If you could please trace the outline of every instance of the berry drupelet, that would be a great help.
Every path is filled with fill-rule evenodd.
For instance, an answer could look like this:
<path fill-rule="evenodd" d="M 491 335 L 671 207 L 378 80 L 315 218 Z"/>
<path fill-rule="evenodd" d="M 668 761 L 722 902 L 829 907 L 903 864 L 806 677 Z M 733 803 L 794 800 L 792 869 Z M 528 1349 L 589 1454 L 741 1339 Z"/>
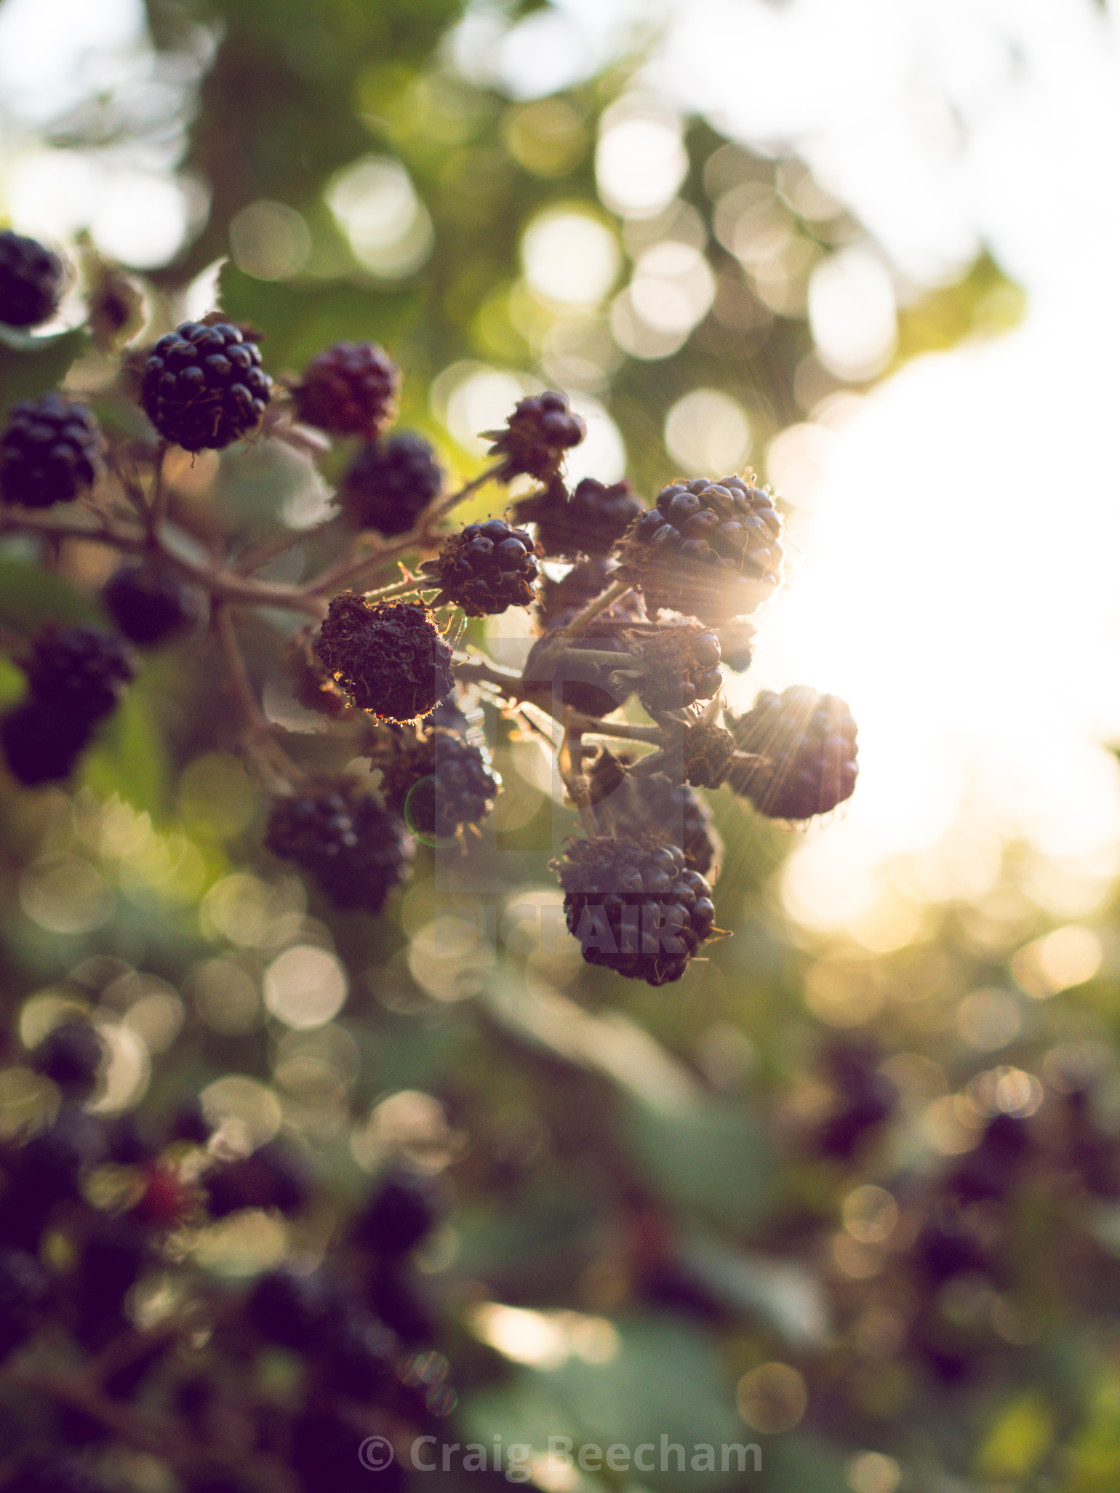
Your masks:
<path fill-rule="evenodd" d="M 426 716 L 453 687 L 452 649 L 440 633 L 428 608 L 417 603 L 371 602 L 349 590 L 334 597 L 314 648 L 318 659 L 359 708 L 388 720 L 403 722 Z"/>
<path fill-rule="evenodd" d="M 607 485 L 589 477 L 580 480 L 570 497 L 558 478 L 529 498 L 517 504 L 514 510 L 518 522 L 535 522 L 541 551 L 548 556 L 606 555 L 632 524 L 646 509 L 628 481 Z"/>
<path fill-rule="evenodd" d="M 781 579 L 780 521 L 769 494 L 733 476 L 714 482 L 705 478 L 668 485 L 659 495 L 656 507 L 637 520 L 623 544 L 623 572 L 641 587 L 653 609 L 672 609 L 714 624 L 754 610 L 774 593 Z"/>
<path fill-rule="evenodd" d="M 437 460 L 432 446 L 416 432 L 403 431 L 389 437 L 369 442 L 361 448 L 346 470 L 341 482 L 338 500 L 347 516 L 362 529 L 374 529 L 389 538 L 408 532 L 414 525 L 419 515 L 440 492 L 444 481 L 444 472 Z"/>
<path fill-rule="evenodd" d="M 412 856 L 412 847 L 401 820 L 383 809 L 350 779 L 327 781 L 312 790 L 275 801 L 264 838 L 268 848 L 279 857 L 293 861 L 312 876 L 331 901 L 341 909 L 380 913 L 389 894 L 406 876 Z"/>
<path fill-rule="evenodd" d="M 418 741 L 395 743 L 396 748 L 383 766 L 382 790 L 387 809 L 402 816 L 409 829 L 425 838 L 451 838 L 463 827 L 480 824 L 492 810 L 501 780 L 492 770 L 486 752 L 452 731 L 436 728 Z"/>
<path fill-rule="evenodd" d="M 557 476 L 566 451 L 580 443 L 586 435 L 586 426 L 581 418 L 572 412 L 567 396 L 555 391 L 545 391 L 538 395 L 527 397 L 518 402 L 504 429 L 483 432 L 484 437 L 494 442 L 487 454 L 502 458 L 498 478 L 507 482 L 517 475 L 527 474 L 545 483 Z"/>
<path fill-rule="evenodd" d="M 52 392 L 38 399 L 14 405 L 0 440 L 0 491 L 6 501 L 35 509 L 73 501 L 91 491 L 101 469 L 103 445 L 101 433 L 89 409 Z"/>
<path fill-rule="evenodd" d="M 733 764 L 728 780 L 735 792 L 747 797 L 761 813 L 776 819 L 801 820 L 829 812 L 852 795 L 857 778 L 857 728 L 845 701 L 805 686 L 793 686 L 780 693 L 762 691 L 750 712 L 729 722 L 738 749 L 761 760 Z"/>
<path fill-rule="evenodd" d="M 527 530 L 513 528 L 501 519 L 467 525 L 460 534 L 445 541 L 435 559 L 424 563 L 421 568 L 442 588 L 434 605 L 452 604 L 461 607 L 469 618 L 500 614 L 510 606 L 528 606 L 534 598 L 533 587 L 540 573 L 536 562 L 537 546 Z"/>
<path fill-rule="evenodd" d="M 568 930 L 579 940 L 585 961 L 606 966 L 629 978 L 643 979 L 655 987 L 679 979 L 699 946 L 712 931 L 714 914 L 709 885 L 699 873 L 686 868 L 684 852 L 675 845 L 648 846 L 636 840 L 597 837 L 569 840 L 564 856 L 552 864 L 565 893 L 564 906 Z"/>
<path fill-rule="evenodd" d="M 298 416 L 301 421 L 329 432 L 345 435 L 361 435 L 370 441 L 395 419 L 401 380 L 400 370 L 382 348 L 370 342 L 337 342 L 313 358 L 304 371 L 302 379 L 292 390 Z"/>
<path fill-rule="evenodd" d="M 29 328 L 37 326 L 48 320 L 55 312 L 64 287 L 64 265 L 56 254 L 35 239 L 19 235 L 8 229 L 0 232 L 0 322 L 14 328 Z"/>
<path fill-rule="evenodd" d="M 234 325 L 219 321 L 212 324 L 186 322 L 157 342 L 144 365 L 141 382 L 141 405 L 162 438 L 191 452 L 223 448 L 259 426 L 272 393 L 272 381 L 262 370 L 259 348 Z"/>
<path fill-rule="evenodd" d="M 154 562 L 122 565 L 109 579 L 102 590 L 102 599 L 119 631 L 135 645 L 152 648 L 187 634 L 200 620 L 205 610 L 203 594 L 166 567 Z"/>

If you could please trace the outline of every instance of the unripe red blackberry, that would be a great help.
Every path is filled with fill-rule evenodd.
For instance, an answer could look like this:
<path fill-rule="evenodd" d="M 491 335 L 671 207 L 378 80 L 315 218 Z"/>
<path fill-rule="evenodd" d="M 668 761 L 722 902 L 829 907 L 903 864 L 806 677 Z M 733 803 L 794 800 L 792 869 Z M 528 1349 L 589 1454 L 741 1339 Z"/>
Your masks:
<path fill-rule="evenodd" d="M 436 1226 L 444 1209 L 443 1195 L 437 1183 L 431 1178 L 399 1169 L 393 1169 L 383 1176 L 355 1223 L 355 1238 L 358 1243 L 389 1259 L 396 1259 L 414 1250 Z"/>
<path fill-rule="evenodd" d="M 492 810 L 501 780 L 492 770 L 487 753 L 450 730 L 436 729 L 413 741 L 395 741 L 385 756 L 381 789 L 388 809 L 402 817 L 410 830 L 425 838 L 451 838 L 462 828 L 481 823 Z"/>
<path fill-rule="evenodd" d="M 537 547 L 530 534 L 524 529 L 515 529 L 501 519 L 467 525 L 460 534 L 445 540 L 437 557 L 420 567 L 442 587 L 434 605 L 452 604 L 461 607 L 469 618 L 500 614 L 510 606 L 528 606 L 533 599 L 533 587 L 539 573 L 536 561 Z"/>
<path fill-rule="evenodd" d="M 211 324 L 187 322 L 157 341 L 144 366 L 141 381 L 141 405 L 161 437 L 189 451 L 223 448 L 259 426 L 272 393 L 272 381 L 262 369 L 259 349 L 237 326 L 221 321 Z"/>
<path fill-rule="evenodd" d="M 452 649 L 440 633 L 428 608 L 416 603 L 390 602 L 372 603 L 349 590 L 333 598 L 315 646 L 316 655 L 357 706 L 384 719 L 402 722 L 425 716 L 453 688 Z"/>
<path fill-rule="evenodd" d="M 293 861 L 312 876 L 330 900 L 341 909 L 380 913 L 389 894 L 406 877 L 413 850 L 401 819 L 385 811 L 351 779 L 339 779 L 322 783 L 313 790 L 274 802 L 264 841 L 273 854 Z"/>
<path fill-rule="evenodd" d="M 779 519 L 768 492 L 749 487 L 740 477 L 728 477 L 716 482 L 703 478 L 667 486 L 659 495 L 656 509 L 648 511 L 636 523 L 623 544 L 623 573 L 644 590 L 648 603 L 655 609 L 671 609 L 713 624 L 753 611 L 773 594 L 780 581 L 782 556 Z"/>
<path fill-rule="evenodd" d="M 793 686 L 779 694 L 768 690 L 759 694 L 751 711 L 729 723 L 739 750 L 756 755 L 760 761 L 736 763 L 727 777 L 734 791 L 749 798 L 759 812 L 776 819 L 799 820 L 826 813 L 852 795 L 857 775 L 856 725 L 844 700 L 804 686 Z"/>
<path fill-rule="evenodd" d="M 203 594 L 164 565 L 153 562 L 127 564 L 116 570 L 103 587 L 102 600 L 120 632 L 132 642 L 140 646 L 149 647 L 168 642 L 187 633 L 200 621 L 205 609 Z"/>
<path fill-rule="evenodd" d="M 651 847 L 636 840 L 595 837 L 568 841 L 564 856 L 553 864 L 565 893 L 564 906 L 568 930 L 579 940 L 584 960 L 657 986 L 679 979 L 699 946 L 712 931 L 714 914 L 709 885 L 699 873 L 685 868 L 684 852 L 674 844 Z"/>
<path fill-rule="evenodd" d="M 334 344 L 314 357 L 304 371 L 302 379 L 292 390 L 299 420 L 329 432 L 347 435 L 362 435 L 371 440 L 391 424 L 396 415 L 401 379 L 400 370 L 382 348 L 370 342 L 342 342 Z"/>
<path fill-rule="evenodd" d="M 94 734 L 95 723 L 71 710 L 64 704 L 40 700 L 32 696 L 0 716 L 0 743 L 9 772 L 24 787 L 35 787 L 50 782 L 62 782 L 70 776 Z"/>
<path fill-rule="evenodd" d="M 559 478 L 514 507 L 514 513 L 519 523 L 535 522 L 542 552 L 548 556 L 589 555 L 606 555 L 646 508 L 627 480 L 607 486 L 591 477 L 579 481 L 570 498 Z"/>
<path fill-rule="evenodd" d="M 57 1085 L 70 1097 L 80 1101 L 88 1097 L 95 1085 L 106 1051 L 100 1032 L 91 1022 L 78 1019 L 63 1022 L 53 1028 L 35 1050 L 34 1065 L 38 1071 Z"/>
<path fill-rule="evenodd" d="M 644 707 L 653 715 L 686 708 L 701 700 L 712 699 L 722 687 L 721 652 L 718 635 L 692 621 L 667 626 L 634 628 L 629 645 L 644 667 L 637 683 L 638 695 Z"/>
<path fill-rule="evenodd" d="M 546 391 L 541 394 L 527 397 L 518 402 L 504 429 L 484 432 L 483 436 L 494 442 L 487 454 L 504 458 L 497 477 L 507 482 L 516 475 L 527 474 L 545 483 L 557 475 L 566 451 L 580 443 L 586 435 L 586 426 L 582 419 L 571 411 L 568 397 L 556 391 Z"/>
<path fill-rule="evenodd" d="M 57 308 L 64 287 L 64 265 L 55 253 L 33 238 L 21 236 L 8 229 L 0 232 L 0 322 L 15 328 L 30 328 L 47 321 Z"/>
<path fill-rule="evenodd" d="M 369 443 L 360 449 L 343 476 L 338 499 L 346 514 L 361 528 L 376 530 L 388 538 L 406 533 L 413 527 L 419 515 L 440 492 L 444 481 L 444 471 L 437 461 L 433 447 L 416 432 L 404 431 Z"/>
<path fill-rule="evenodd" d="M 30 656 L 23 665 L 32 695 L 37 700 L 72 712 L 75 717 L 88 722 L 96 721 L 111 713 L 118 703 L 124 687 L 135 676 L 135 657 L 128 643 L 117 635 L 86 626 L 59 629 L 47 623 L 33 639 Z"/>
<path fill-rule="evenodd" d="M 0 1362 L 30 1336 L 36 1324 L 41 1304 L 47 1292 L 47 1279 L 38 1262 L 31 1254 L 23 1250 L 0 1248 Z"/>
<path fill-rule="evenodd" d="M 92 489 L 100 470 L 103 444 L 98 425 L 86 407 L 52 392 L 35 400 L 22 402 L 12 407 L 0 441 L 0 491 L 7 502 L 34 508 L 46 508 L 57 503 L 74 501 Z"/>

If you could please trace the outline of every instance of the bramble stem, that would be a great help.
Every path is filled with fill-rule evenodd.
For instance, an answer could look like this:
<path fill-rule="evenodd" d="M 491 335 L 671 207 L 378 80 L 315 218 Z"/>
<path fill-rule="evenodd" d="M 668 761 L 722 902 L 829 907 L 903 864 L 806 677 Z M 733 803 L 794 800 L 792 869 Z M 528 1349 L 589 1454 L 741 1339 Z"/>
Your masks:
<path fill-rule="evenodd" d="M 614 723 L 604 721 L 575 712 L 570 717 L 583 733 L 607 737 L 632 740 L 659 746 L 663 743 L 664 735 L 659 727 L 634 724 L 628 722 Z"/>
<path fill-rule="evenodd" d="M 442 518 L 461 502 L 500 472 L 504 463 L 500 462 L 484 470 L 455 492 L 442 499 L 437 499 L 433 506 L 422 515 L 422 521 L 426 526 Z"/>
<path fill-rule="evenodd" d="M 273 786 L 287 787 L 304 775 L 274 739 L 272 725 L 260 707 L 237 636 L 229 605 L 219 605 L 215 610 L 214 625 L 225 669 L 247 726 L 239 744 L 251 754 Z"/>
<path fill-rule="evenodd" d="M 153 548 L 159 548 L 159 532 L 166 518 L 169 499 L 169 491 L 165 476 L 165 469 L 168 446 L 167 442 L 161 441 L 158 446 L 155 459 L 153 478 L 153 486 L 148 515 L 149 531 Z"/>
<path fill-rule="evenodd" d="M 431 585 L 425 588 L 423 578 L 416 578 L 407 575 L 399 581 L 381 588 L 363 593 L 364 599 L 371 602 L 376 602 L 423 589 L 432 589 Z"/>
<path fill-rule="evenodd" d="M 628 581 L 619 580 L 612 583 L 599 595 L 578 612 L 564 628 L 556 630 L 570 637 L 586 632 L 593 621 L 633 588 Z"/>

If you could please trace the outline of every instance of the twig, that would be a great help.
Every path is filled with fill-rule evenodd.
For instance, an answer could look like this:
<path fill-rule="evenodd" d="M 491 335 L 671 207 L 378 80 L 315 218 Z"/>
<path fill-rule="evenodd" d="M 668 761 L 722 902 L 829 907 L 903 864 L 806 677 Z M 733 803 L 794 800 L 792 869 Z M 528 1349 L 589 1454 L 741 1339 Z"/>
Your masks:
<path fill-rule="evenodd" d="M 426 526 L 442 518 L 467 497 L 501 472 L 504 465 L 504 460 L 484 470 L 455 492 L 436 501 L 422 516 L 422 521 Z"/>
<path fill-rule="evenodd" d="M 659 746 L 663 744 L 664 734 L 659 727 L 636 724 L 628 722 L 612 723 L 583 715 L 578 712 L 570 712 L 569 718 L 577 725 L 583 734 L 592 734 L 605 737 L 627 739 Z"/>
<path fill-rule="evenodd" d="M 251 754 L 273 786 L 287 787 L 303 778 L 303 772 L 288 756 L 274 739 L 273 726 L 260 707 L 237 636 L 229 605 L 219 605 L 215 610 L 213 621 L 226 673 L 246 723 L 246 728 L 240 739 L 240 745 Z"/>
<path fill-rule="evenodd" d="M 633 588 L 628 581 L 619 580 L 613 582 L 599 595 L 578 612 L 564 628 L 556 630 L 570 637 L 585 633 L 593 621 Z"/>

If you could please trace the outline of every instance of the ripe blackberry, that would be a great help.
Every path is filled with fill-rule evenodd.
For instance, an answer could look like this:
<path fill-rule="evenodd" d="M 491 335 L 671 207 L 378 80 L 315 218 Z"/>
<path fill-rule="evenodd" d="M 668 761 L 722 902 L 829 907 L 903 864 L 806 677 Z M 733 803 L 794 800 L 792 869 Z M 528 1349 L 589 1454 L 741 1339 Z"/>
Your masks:
<path fill-rule="evenodd" d="M 7 502 L 34 508 L 46 508 L 60 502 L 72 502 L 92 489 L 101 468 L 103 442 L 97 423 L 88 409 L 52 392 L 37 399 L 16 404 L 11 410 L 0 441 L 0 491 Z"/>
<path fill-rule="evenodd" d="M 345 472 L 340 487 L 339 500 L 344 510 L 360 528 L 375 530 L 388 538 L 412 530 L 418 516 L 441 491 L 445 474 L 436 459 L 433 447 L 417 433 L 404 431 L 389 437 L 369 442 L 361 448 Z"/>
<path fill-rule="evenodd" d="M 427 715 L 453 686 L 451 647 L 440 634 L 428 608 L 416 603 L 371 603 L 355 592 L 347 591 L 333 597 L 314 650 L 320 660 L 357 706 L 387 720 L 406 721 Z"/>
<path fill-rule="evenodd" d="M 568 397 L 556 391 L 546 391 L 541 394 L 527 397 L 518 402 L 504 429 L 482 432 L 483 436 L 494 441 L 487 455 L 503 457 L 498 479 L 507 482 L 518 474 L 528 474 L 545 483 L 557 476 L 566 451 L 580 443 L 586 435 L 586 426 L 582 419 L 571 411 Z"/>
<path fill-rule="evenodd" d="M 634 774 L 627 771 L 628 761 L 603 750 L 591 768 L 592 799 L 609 818 L 617 834 L 630 838 L 653 832 L 661 843 L 680 845 L 684 853 L 686 866 L 710 880 L 723 852 L 723 844 L 714 826 L 711 813 L 704 799 L 685 783 L 675 783 L 663 773 Z"/>
<path fill-rule="evenodd" d="M 455 688 L 437 704 L 425 719 L 427 729 L 439 728 L 469 739 L 480 735 L 484 717 L 473 695 Z"/>
<path fill-rule="evenodd" d="M 656 986 L 681 978 L 692 955 L 712 931 L 714 912 L 709 885 L 699 873 L 686 869 L 684 852 L 675 845 L 648 846 L 636 840 L 598 837 L 569 840 L 563 857 L 552 863 L 565 893 L 564 906 L 568 930 L 579 940 L 584 959 Z"/>
<path fill-rule="evenodd" d="M 289 1147 L 273 1140 L 247 1156 L 234 1159 L 214 1169 L 203 1180 L 208 1212 L 216 1220 L 245 1209 L 273 1209 L 286 1216 L 296 1215 L 306 1207 L 311 1197 L 312 1179 L 308 1168 L 299 1154 Z"/>
<path fill-rule="evenodd" d="M 259 425 L 272 394 L 272 382 L 262 369 L 259 349 L 237 326 L 221 321 L 211 324 L 187 322 L 157 341 L 144 366 L 141 381 L 141 405 L 161 437 L 189 451 L 224 448 Z"/>
<path fill-rule="evenodd" d="M 609 486 L 589 477 L 579 482 L 570 497 L 559 479 L 555 479 L 540 491 L 515 506 L 514 513 L 519 523 L 532 522 L 536 523 L 539 543 L 544 555 L 562 556 L 579 554 L 606 555 L 646 508 L 626 480 Z"/>
<path fill-rule="evenodd" d="M 299 420 L 324 430 L 344 435 L 357 434 L 372 440 L 395 419 L 401 380 L 400 370 L 383 349 L 371 342 L 343 342 L 334 344 L 314 357 L 304 371 L 302 381 L 292 389 Z"/>
<path fill-rule="evenodd" d="M 451 731 L 435 729 L 419 740 L 394 743 L 383 764 L 382 790 L 388 810 L 401 815 L 409 829 L 426 838 L 449 839 L 463 827 L 480 823 L 492 810 L 501 779 L 491 770 L 487 753 Z"/>
<path fill-rule="evenodd" d="M 722 687 L 721 652 L 718 635 L 694 622 L 683 622 L 669 626 L 636 628 L 630 636 L 630 647 L 643 666 L 637 685 L 637 692 L 644 707 L 653 715 L 686 708 L 701 700 L 712 699 Z"/>
<path fill-rule="evenodd" d="M 267 1340 L 299 1352 L 307 1352 L 319 1347 L 332 1320 L 339 1314 L 340 1302 L 334 1283 L 320 1270 L 309 1273 L 300 1273 L 288 1267 L 282 1267 L 259 1276 L 246 1303 L 246 1319 Z"/>
<path fill-rule="evenodd" d="M 103 587 L 102 600 L 120 632 L 133 643 L 146 647 L 162 644 L 190 631 L 201 619 L 205 605 L 202 593 L 165 566 L 151 561 L 139 564 L 128 564 L 116 570 Z"/>
<path fill-rule="evenodd" d="M 437 1224 L 443 1210 L 442 1194 L 433 1179 L 395 1168 L 381 1179 L 368 1203 L 356 1219 L 355 1236 L 358 1243 L 375 1251 L 386 1259 L 397 1259 L 415 1249 Z"/>
<path fill-rule="evenodd" d="M 57 1085 L 70 1097 L 80 1101 L 88 1097 L 95 1085 L 105 1054 L 104 1042 L 96 1027 L 86 1020 L 69 1020 L 54 1027 L 35 1051 L 35 1066 L 38 1071 Z"/>
<path fill-rule="evenodd" d="M 420 566 L 442 587 L 434 605 L 452 604 L 461 607 L 469 618 L 500 614 L 510 606 L 528 606 L 533 600 L 533 587 L 539 573 L 536 561 L 537 547 L 527 530 L 513 528 L 501 519 L 467 525 L 459 534 L 444 541 L 437 557 Z"/>
<path fill-rule="evenodd" d="M 33 238 L 21 236 L 7 229 L 0 233 L 0 322 L 14 328 L 30 328 L 47 321 L 57 308 L 64 287 L 64 265 L 55 253 Z"/>
<path fill-rule="evenodd" d="M 327 1386 L 352 1399 L 368 1399 L 386 1394 L 393 1385 L 397 1343 L 393 1333 L 369 1311 L 360 1310 L 332 1323 L 324 1347 L 322 1360 Z"/>
<path fill-rule="evenodd" d="M 85 722 L 94 722 L 111 713 L 118 703 L 124 686 L 135 676 L 135 659 L 132 650 L 122 637 L 91 627 L 57 628 L 48 622 L 33 639 L 29 658 L 23 665 L 32 695 L 36 700 L 64 709 Z"/>
<path fill-rule="evenodd" d="M 0 1363 L 31 1335 L 37 1321 L 40 1307 L 47 1292 L 47 1279 L 38 1262 L 30 1253 L 21 1249 L 0 1249 Z"/>
<path fill-rule="evenodd" d="M 82 753 L 93 737 L 94 724 L 61 704 L 30 697 L 0 716 L 0 741 L 9 772 L 25 787 L 36 787 L 45 783 L 63 781 L 71 775 Z"/>
<path fill-rule="evenodd" d="M 727 777 L 734 791 L 749 798 L 759 812 L 776 819 L 799 820 L 829 812 L 853 793 L 857 775 L 856 725 L 844 700 L 804 686 L 793 686 L 781 693 L 762 691 L 750 712 L 729 722 L 739 750 L 757 755 L 761 761 L 736 763 Z"/>
<path fill-rule="evenodd" d="M 326 895 L 341 909 L 380 913 L 389 893 L 405 878 L 413 851 L 403 823 L 362 792 L 355 781 L 346 779 L 327 781 L 314 790 L 274 802 L 264 841 L 273 854 L 294 861 L 314 878 Z"/>
<path fill-rule="evenodd" d="M 667 486 L 658 497 L 657 506 L 638 519 L 623 545 L 623 573 L 642 587 L 652 608 L 675 610 L 715 625 L 735 616 L 751 612 L 772 595 L 780 580 L 782 556 L 780 522 L 769 493 L 749 486 L 739 477 L 728 477 L 716 482 L 703 478 Z"/>

